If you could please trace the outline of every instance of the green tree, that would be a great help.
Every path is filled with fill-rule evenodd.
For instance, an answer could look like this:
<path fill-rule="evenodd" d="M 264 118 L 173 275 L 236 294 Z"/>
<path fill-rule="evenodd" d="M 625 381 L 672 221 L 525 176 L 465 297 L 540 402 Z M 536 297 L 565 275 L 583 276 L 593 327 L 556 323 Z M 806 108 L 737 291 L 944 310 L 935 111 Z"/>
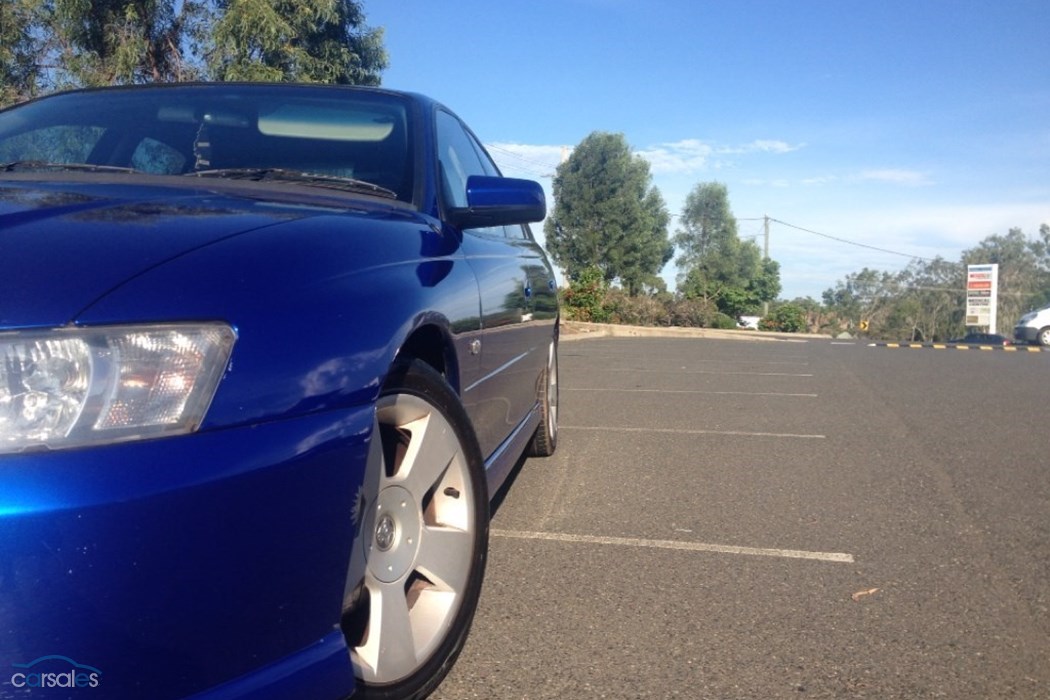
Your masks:
<path fill-rule="evenodd" d="M 220 80 L 320 82 L 339 84 L 378 85 L 388 60 L 383 44 L 383 29 L 367 28 L 361 3 L 350 0 L 217 0 L 219 15 L 213 34 L 214 47 L 207 57 L 211 75 Z"/>
<path fill-rule="evenodd" d="M 103 85 L 182 81 L 199 79 L 295 81 L 377 85 L 387 62 L 382 30 L 366 27 L 361 3 L 353 0 L 0 0 L 0 105 L 58 89 Z"/>
<path fill-rule="evenodd" d="M 721 182 L 698 183 L 688 195 L 683 209 L 681 221 L 682 228 L 677 231 L 674 241 L 680 252 L 676 263 L 684 270 L 692 270 L 713 256 L 717 256 L 738 241 L 737 222 L 730 209 L 727 187 Z"/>
<path fill-rule="evenodd" d="M 38 41 L 34 38 L 33 29 L 39 25 L 36 15 L 38 10 L 36 0 L 1 0 L 0 5 L 0 107 L 23 99 L 27 99 L 35 95 L 39 70 L 35 58 L 38 52 Z"/>
<path fill-rule="evenodd" d="M 688 297 L 704 299 L 715 303 L 720 311 L 734 317 L 756 310 L 765 302 L 774 300 L 780 292 L 779 265 L 774 261 L 765 259 L 754 241 L 741 241 L 738 236 L 736 220 L 730 209 L 727 188 L 723 183 L 712 182 L 697 184 L 687 197 L 681 218 L 681 224 L 674 241 L 680 252 L 677 262 L 682 271 L 678 288 Z"/>
<path fill-rule="evenodd" d="M 589 267 L 600 269 L 606 282 L 619 281 L 629 294 L 636 295 L 647 287 L 659 287 L 655 277 L 673 255 L 673 247 L 667 236 L 668 215 L 664 201 L 658 190 L 652 186 L 648 162 L 632 153 L 623 135 L 595 131 L 580 143 L 566 162 L 559 165 L 553 182 L 554 210 L 545 225 L 547 248 L 554 259 L 574 281 Z"/>
<path fill-rule="evenodd" d="M 899 275 L 902 300 L 908 302 L 910 308 L 899 310 L 896 318 L 902 318 L 911 313 L 911 340 L 941 341 L 963 334 L 962 324 L 964 291 L 964 267 L 939 257 L 929 261 L 915 260 Z"/>
<path fill-rule="evenodd" d="M 869 323 L 869 334 L 878 336 L 876 330 L 881 322 L 886 317 L 888 308 L 898 293 L 899 287 L 897 278 L 890 273 L 864 268 L 860 272 L 847 275 L 846 279 L 837 283 L 836 287 L 825 291 L 823 297 L 825 305 L 841 319 L 846 321 L 848 327 L 857 328 L 863 320 Z"/>
<path fill-rule="evenodd" d="M 184 55 L 184 50 L 194 48 L 207 22 L 205 0 L 189 0 L 177 3 L 173 0 L 35 0 L 41 25 L 37 29 L 45 39 L 36 58 L 44 68 L 41 75 L 43 90 L 103 85 L 186 80 L 202 77 L 200 59 Z"/>

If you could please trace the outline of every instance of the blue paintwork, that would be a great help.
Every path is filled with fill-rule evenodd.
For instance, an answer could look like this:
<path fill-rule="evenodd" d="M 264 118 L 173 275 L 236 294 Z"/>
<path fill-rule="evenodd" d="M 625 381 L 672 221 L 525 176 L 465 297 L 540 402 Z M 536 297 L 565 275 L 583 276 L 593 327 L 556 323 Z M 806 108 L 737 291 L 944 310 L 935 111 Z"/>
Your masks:
<path fill-rule="evenodd" d="M 38 170 L 0 172 L 0 332 L 50 327 L 200 320 L 224 320 L 238 332 L 232 359 L 199 431 L 189 436 L 63 451 L 0 455 L 0 698 L 11 691 L 10 668 L 53 654 L 101 670 L 101 698 L 340 698 L 353 692 L 353 668 L 338 624 L 353 533 L 349 514 L 364 471 L 375 399 L 393 359 L 421 332 L 428 340 L 426 358 L 440 364 L 475 424 L 486 459 L 491 494 L 502 484 L 539 422 L 535 396 L 549 345 L 558 332 L 552 269 L 524 226 L 515 241 L 456 228 L 438 182 L 433 114 L 444 107 L 422 96 L 370 91 L 405 101 L 409 108 L 414 180 L 402 201 L 287 183 Z M 480 180 L 470 203 L 505 220 L 522 220 L 509 210 L 543 211 L 537 186 Z M 140 88 L 107 93 L 199 96 L 243 90 L 302 90 L 328 98 L 346 89 L 227 85 Z M 22 108 L 0 112 L 0 144 Z M 98 92 L 64 95 L 61 100 L 95 99 Z M 28 105 L 39 113 L 48 99 Z"/>

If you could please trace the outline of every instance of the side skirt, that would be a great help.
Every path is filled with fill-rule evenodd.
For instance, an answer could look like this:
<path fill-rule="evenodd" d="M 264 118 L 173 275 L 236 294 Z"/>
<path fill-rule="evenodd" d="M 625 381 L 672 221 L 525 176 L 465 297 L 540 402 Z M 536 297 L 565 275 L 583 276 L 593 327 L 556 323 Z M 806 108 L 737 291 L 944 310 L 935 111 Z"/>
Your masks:
<path fill-rule="evenodd" d="M 526 417 L 515 429 L 507 439 L 486 459 L 485 464 L 488 492 L 490 499 L 496 494 L 519 460 L 540 423 L 541 415 L 539 403 L 537 402 Z"/>

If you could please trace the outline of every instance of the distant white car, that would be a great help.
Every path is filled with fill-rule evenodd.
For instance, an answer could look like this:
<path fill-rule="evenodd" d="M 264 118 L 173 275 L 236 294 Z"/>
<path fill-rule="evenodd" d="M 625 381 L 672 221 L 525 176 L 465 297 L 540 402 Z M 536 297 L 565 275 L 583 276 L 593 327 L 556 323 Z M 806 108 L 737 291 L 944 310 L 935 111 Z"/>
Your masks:
<path fill-rule="evenodd" d="M 1014 338 L 1019 343 L 1037 344 L 1043 346 L 1050 346 L 1050 305 L 1028 313 L 1021 317 L 1014 329 Z"/>

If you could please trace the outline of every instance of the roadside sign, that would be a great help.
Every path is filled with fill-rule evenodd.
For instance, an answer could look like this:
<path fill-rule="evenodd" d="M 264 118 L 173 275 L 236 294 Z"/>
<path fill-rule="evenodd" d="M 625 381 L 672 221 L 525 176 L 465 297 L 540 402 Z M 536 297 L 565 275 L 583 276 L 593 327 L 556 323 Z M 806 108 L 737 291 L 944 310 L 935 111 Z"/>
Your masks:
<path fill-rule="evenodd" d="M 996 313 L 997 306 L 998 264 L 986 264 L 982 265 L 967 265 L 967 272 L 965 326 L 972 326 L 987 327 L 989 333 L 995 334 L 997 330 L 996 326 L 997 322 Z"/>

